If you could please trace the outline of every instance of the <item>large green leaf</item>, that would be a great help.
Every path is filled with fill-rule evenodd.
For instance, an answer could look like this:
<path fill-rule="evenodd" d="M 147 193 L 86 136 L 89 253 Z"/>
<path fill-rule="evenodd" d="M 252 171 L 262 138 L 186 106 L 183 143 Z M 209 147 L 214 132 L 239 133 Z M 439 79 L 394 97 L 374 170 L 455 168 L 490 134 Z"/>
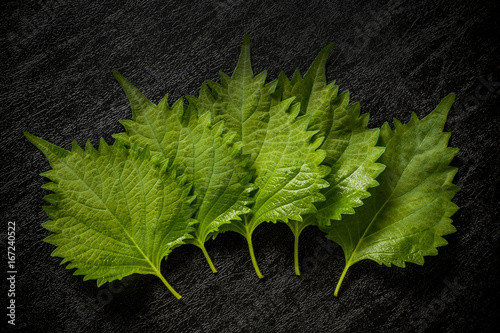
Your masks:
<path fill-rule="evenodd" d="M 256 170 L 254 183 L 259 188 L 254 197 L 255 202 L 250 213 L 244 216 L 243 221 L 237 221 L 221 227 L 220 231 L 236 231 L 247 239 L 253 264 L 258 276 L 262 276 L 255 259 L 251 238 L 255 228 L 263 222 L 289 221 L 290 219 L 301 220 L 303 215 L 317 212 L 314 203 L 325 199 L 318 191 L 329 184 L 322 179 L 329 172 L 329 168 L 321 165 L 326 153 L 316 149 L 321 145 L 323 137 L 312 138 L 317 132 L 308 130 L 310 116 L 299 116 L 300 104 L 291 105 L 294 98 L 283 100 L 275 94 L 276 82 L 265 84 L 265 72 L 254 76 L 251 65 L 249 39 L 245 36 L 236 69 L 231 77 L 221 72 L 221 83 L 210 82 L 202 87 L 199 98 L 194 101 L 201 112 L 210 111 L 217 120 L 224 120 L 228 130 L 236 132 L 237 139 L 243 141 L 243 152 L 251 156 L 251 167 Z"/>
<path fill-rule="evenodd" d="M 157 154 L 179 166 L 179 170 L 183 170 L 188 182 L 193 184 L 198 209 L 195 218 L 199 222 L 195 227 L 194 238 L 186 241 L 199 247 L 203 252 L 213 272 L 216 270 L 205 248 L 204 244 L 211 234 L 218 231 L 219 226 L 240 219 L 238 215 L 251 212 L 247 205 L 253 202 L 249 195 L 255 186 L 249 182 L 254 174 L 247 167 L 249 158 L 240 155 L 241 143 L 234 143 L 234 133 L 223 134 L 223 121 L 212 126 L 211 115 L 208 111 L 198 117 L 196 100 L 188 97 L 191 101 L 188 107 L 179 99 L 172 107 L 168 105 L 166 95 L 157 106 L 151 102 L 133 85 L 116 71 L 115 76 L 129 98 L 132 109 L 132 120 L 121 120 L 127 132 L 113 135 L 128 146 L 136 144 L 142 147 L 149 146 L 152 154 Z"/>
<path fill-rule="evenodd" d="M 349 92 L 345 91 L 338 96 L 338 86 L 333 82 L 327 85 L 326 81 L 325 64 L 333 45 L 331 44 L 322 49 L 304 76 L 296 70 L 290 82 L 282 71 L 278 81 L 278 88 L 284 99 L 295 95 L 296 101 L 300 103 L 302 113 L 311 116 L 310 130 L 318 131 L 316 137 L 326 137 L 319 149 L 326 151 L 325 165 L 331 167 L 331 171 L 324 179 L 331 185 L 321 190 L 326 200 L 315 203 L 318 211 L 314 214 L 306 216 L 302 221 L 291 220 L 288 224 L 295 236 L 295 274 L 300 275 L 298 256 L 298 238 L 301 232 L 309 225 L 317 225 L 329 226 L 331 220 L 340 220 L 343 214 L 354 214 L 354 207 L 362 206 L 362 199 L 369 197 L 368 188 L 379 185 L 375 179 L 383 169 L 383 165 L 375 162 L 385 149 L 375 146 L 379 135 L 379 129 L 369 129 L 367 125 L 369 118 L 368 114 L 360 115 L 359 102 L 349 106 Z"/>
<path fill-rule="evenodd" d="M 458 208 L 451 200 L 459 188 L 452 181 L 457 169 L 448 165 L 459 149 L 447 147 L 450 133 L 442 132 L 448 112 L 454 100 L 454 93 L 445 97 L 433 112 L 420 121 L 413 112 L 410 123 L 403 125 L 395 119 L 395 131 L 386 122 L 382 128 L 378 144 L 386 149 L 380 160 L 387 167 L 378 179 L 380 186 L 370 190 L 372 196 L 365 200 L 364 205 L 357 209 L 355 215 L 348 215 L 341 221 L 333 221 L 330 227 L 321 227 L 328 233 L 327 237 L 341 245 L 345 253 L 346 265 L 335 291 L 336 296 L 348 268 L 362 259 L 369 259 L 388 266 L 394 265 L 404 267 L 406 262 L 423 264 L 425 255 L 436 255 L 438 246 L 447 245 L 446 240 L 442 236 L 456 231 L 450 218 Z"/>
<path fill-rule="evenodd" d="M 62 149 L 26 132 L 26 138 L 44 153 L 52 166 L 52 170 L 41 174 L 52 181 L 42 187 L 55 193 L 47 195 L 44 199 L 53 205 L 43 207 L 50 218 L 43 226 L 54 233 L 44 240 L 58 247 L 52 255 L 64 258 L 62 263 L 70 262 L 67 269 L 76 268 L 75 275 L 84 275 L 84 280 L 96 279 L 99 286 L 107 282 L 122 278 L 133 273 L 157 275 L 176 297 L 181 298 L 160 273 L 160 263 L 173 249 L 192 237 L 194 220 L 190 219 L 195 209 L 190 205 L 194 198 L 189 196 L 190 186 L 185 183 L 186 176 L 176 177 L 175 168 L 151 159 L 148 149 L 139 151 L 136 145 L 129 150 L 118 142 L 109 147 L 103 139 L 97 152 L 88 141 L 84 151 L 74 142 L 71 152 Z"/>

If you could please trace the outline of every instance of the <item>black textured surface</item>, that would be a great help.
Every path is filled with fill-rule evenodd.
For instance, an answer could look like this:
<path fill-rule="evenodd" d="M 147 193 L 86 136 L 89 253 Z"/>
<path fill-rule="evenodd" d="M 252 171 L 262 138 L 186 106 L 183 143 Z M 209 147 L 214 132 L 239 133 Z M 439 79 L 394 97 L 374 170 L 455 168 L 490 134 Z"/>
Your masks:
<path fill-rule="evenodd" d="M 235 332 L 239 331 L 280 332 L 315 332 L 442 331 L 449 332 L 492 331 L 499 319 L 495 310 L 499 302 L 498 272 L 500 227 L 497 201 L 499 172 L 500 83 L 485 83 L 500 81 L 498 5 L 494 0 L 479 4 L 463 1 L 421 1 L 417 6 L 400 2 L 308 1 L 201 1 L 194 3 L 179 1 L 46 1 L 1 3 L 1 79 L 2 231 L 2 266 L 6 272 L 6 222 L 15 220 L 17 228 L 16 328 L 23 331 L 78 332 L 157 331 L 180 332 Z M 460 167 L 455 181 L 462 189 L 453 200 L 462 208 L 454 217 L 457 232 L 446 237 L 450 244 L 439 249 L 439 256 L 427 258 L 424 267 L 411 264 L 405 269 L 381 267 L 367 260 L 351 267 L 338 298 L 333 298 L 333 290 L 344 265 L 343 251 L 325 240 L 319 231 L 308 227 L 301 237 L 300 256 L 304 265 L 302 278 L 296 277 L 293 270 L 293 236 L 284 224 L 263 224 L 254 233 L 255 252 L 266 278 L 260 282 L 252 269 L 245 240 L 237 234 L 225 234 L 206 245 L 220 273 L 212 275 L 199 249 L 187 245 L 176 249 L 162 267 L 162 272 L 184 298 L 178 302 L 155 276 L 134 276 L 97 289 L 95 281 L 84 281 L 59 265 L 60 259 L 49 256 L 54 248 L 41 240 L 49 234 L 40 224 L 46 220 L 42 198 L 47 192 L 39 187 L 46 181 L 37 174 L 50 168 L 43 155 L 25 140 L 21 132 L 28 131 L 67 149 L 74 138 L 82 146 L 88 138 L 95 145 L 101 136 L 112 143 L 111 134 L 123 131 L 117 120 L 131 117 L 128 102 L 110 72 L 117 68 L 155 103 L 168 91 L 172 102 L 185 94 L 195 94 L 204 79 L 218 80 L 218 71 L 233 72 L 243 34 L 250 33 L 255 73 L 267 69 L 270 80 L 276 78 L 280 69 L 291 75 L 296 68 L 305 71 L 321 47 L 330 42 L 336 43 L 327 67 L 329 80 L 336 79 L 342 90 L 350 89 L 352 101 L 360 101 L 364 112 L 371 112 L 371 126 L 379 126 L 395 117 L 406 123 L 412 110 L 424 117 L 449 91 L 458 94 L 446 128 L 453 133 L 450 145 L 462 149 L 452 164 Z M 7 292 L 4 279 L 2 290 L 2 321 L 6 321 L 5 296 Z"/>

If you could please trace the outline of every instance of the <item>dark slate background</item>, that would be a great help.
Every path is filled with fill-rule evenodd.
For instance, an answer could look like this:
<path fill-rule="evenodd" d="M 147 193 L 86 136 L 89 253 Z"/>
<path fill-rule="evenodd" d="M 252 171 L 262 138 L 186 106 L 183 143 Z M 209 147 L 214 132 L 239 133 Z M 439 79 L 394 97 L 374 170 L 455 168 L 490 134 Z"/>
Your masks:
<path fill-rule="evenodd" d="M 498 203 L 493 197 L 498 190 L 499 168 L 498 136 L 499 132 L 500 79 L 498 1 L 421 1 L 416 6 L 402 1 L 359 3 L 352 1 L 196 1 L 84 1 L 51 0 L 29 2 L 13 1 L 1 4 L 1 117 L 2 251 L 6 252 L 6 222 L 15 220 L 17 228 L 16 330 L 43 332 L 115 332 L 119 331 L 220 332 L 252 331 L 267 332 L 323 332 L 434 331 L 459 332 L 492 330 L 499 319 L 495 308 L 499 302 L 498 274 L 500 229 Z M 42 210 L 45 180 L 37 174 L 50 168 L 43 155 L 26 141 L 21 132 L 29 131 L 69 150 L 73 138 L 82 146 L 88 138 L 95 145 L 101 136 L 112 143 L 112 134 L 123 131 L 117 120 L 131 117 L 128 102 L 110 73 L 117 68 L 155 103 L 168 91 L 171 103 L 185 94 L 196 94 L 204 79 L 218 80 L 218 70 L 230 73 L 235 66 L 243 33 L 250 33 L 255 73 L 266 69 L 271 80 L 283 69 L 289 77 L 296 68 L 305 71 L 319 50 L 330 41 L 336 43 L 327 66 L 329 80 L 336 79 L 342 90 L 350 89 L 352 101 L 360 101 L 364 112 L 370 112 L 373 128 L 396 117 L 405 123 L 413 110 L 421 117 L 430 112 L 444 95 L 454 91 L 458 97 L 445 129 L 452 132 L 451 145 L 461 150 L 452 164 L 461 167 L 455 181 L 462 189 L 453 200 L 462 208 L 454 217 L 457 232 L 446 237 L 450 244 L 439 249 L 439 256 L 427 258 L 424 267 L 411 264 L 406 268 L 386 268 L 365 260 L 350 269 L 338 298 L 333 297 L 333 289 L 345 263 L 341 249 L 324 240 L 320 231 L 308 227 L 301 237 L 302 278 L 296 277 L 293 270 L 293 236 L 284 224 L 262 224 L 254 234 L 255 251 L 266 280 L 259 281 L 253 270 L 244 238 L 236 234 L 225 234 L 206 245 L 220 273 L 212 275 L 199 249 L 187 245 L 174 251 L 161 271 L 184 298 L 178 302 L 155 276 L 132 276 L 100 288 L 58 265 L 61 259 L 49 256 L 54 247 L 41 241 L 50 233 L 39 225 L 47 219 Z M 3 313 L 6 291 L 5 279 L 2 285 Z M 3 266 L 6 272 L 6 254 L 2 254 Z"/>

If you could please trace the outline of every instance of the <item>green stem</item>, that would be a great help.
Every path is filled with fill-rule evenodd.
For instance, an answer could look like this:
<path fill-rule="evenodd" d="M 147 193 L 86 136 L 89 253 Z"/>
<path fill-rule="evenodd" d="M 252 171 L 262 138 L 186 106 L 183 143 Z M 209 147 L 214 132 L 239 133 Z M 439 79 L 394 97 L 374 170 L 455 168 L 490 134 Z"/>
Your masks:
<path fill-rule="evenodd" d="M 196 244 L 199 246 L 203 253 L 213 273 L 217 273 L 217 271 L 213 264 L 213 263 L 203 243 L 198 243 L 200 244 Z"/>
<path fill-rule="evenodd" d="M 246 238 L 248 243 L 249 249 L 250 254 L 253 265 L 257 275 L 261 280 L 264 277 L 260 271 L 255 257 L 252 243 L 251 236 L 251 235 L 247 233 Z"/>
<path fill-rule="evenodd" d="M 337 297 L 338 295 L 339 290 L 345 276 L 350 266 L 348 262 L 345 266 L 345 267 L 339 280 L 334 293 L 334 296 Z"/>
<path fill-rule="evenodd" d="M 297 221 L 293 220 L 290 220 L 287 224 L 291 230 L 294 235 L 294 262 L 295 272 L 297 276 L 300 276 L 300 269 L 298 252 L 299 246 L 299 238 L 301 233 L 308 224 L 306 224 L 302 223 L 302 224 Z"/>
<path fill-rule="evenodd" d="M 200 248 L 202 251 L 213 273 L 217 273 L 217 271 L 204 245 L 204 240 L 206 237 L 205 238 L 201 238 L 198 234 L 199 233 L 195 232 L 194 237 L 185 241 L 187 242 L 185 243 L 194 245 Z"/>
<path fill-rule="evenodd" d="M 297 276 L 300 276 L 299 259 L 298 255 L 299 237 L 300 233 L 296 233 L 294 232 L 295 241 L 294 244 L 294 260 L 295 272 Z"/>
<path fill-rule="evenodd" d="M 177 293 L 173 288 L 166 280 L 158 270 L 156 275 L 161 279 L 161 280 L 165 285 L 177 299 L 181 299 L 182 296 Z"/>

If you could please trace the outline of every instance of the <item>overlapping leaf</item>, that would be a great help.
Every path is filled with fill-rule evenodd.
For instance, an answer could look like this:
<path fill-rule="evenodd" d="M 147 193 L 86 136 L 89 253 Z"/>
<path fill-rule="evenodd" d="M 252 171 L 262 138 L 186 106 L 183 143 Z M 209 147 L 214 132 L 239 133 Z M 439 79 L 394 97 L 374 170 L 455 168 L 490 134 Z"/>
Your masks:
<path fill-rule="evenodd" d="M 380 186 L 370 190 L 372 196 L 365 200 L 364 205 L 357 209 L 356 214 L 347 216 L 341 221 L 333 221 L 331 226 L 321 228 L 328 233 L 327 237 L 340 244 L 345 253 L 346 265 L 336 289 L 336 296 L 348 268 L 360 260 L 369 259 L 388 266 L 394 265 L 404 267 L 406 261 L 423 265 L 425 255 L 437 255 L 437 247 L 448 244 L 442 236 L 455 231 L 450 218 L 458 208 L 451 200 L 459 188 L 452 181 L 457 169 L 448 165 L 459 149 L 447 147 L 450 134 L 442 132 L 448 112 L 455 96 L 451 94 L 444 98 L 434 111 L 421 121 L 414 113 L 406 126 L 395 120 L 395 130 L 391 129 L 386 122 L 383 126 L 378 144 L 387 148 L 379 161 L 387 167 L 379 178 Z"/>
<path fill-rule="evenodd" d="M 325 156 L 325 152 L 316 149 L 322 144 L 322 137 L 312 138 L 317 132 L 308 130 L 309 116 L 299 116 L 300 104 L 291 105 L 294 98 L 283 100 L 274 94 L 276 82 L 265 84 L 266 72 L 253 76 L 250 58 L 250 48 L 248 36 L 244 36 L 242 50 L 235 71 L 231 77 L 221 73 L 221 83 L 210 82 L 202 87 L 199 98 L 194 101 L 200 110 L 209 110 L 217 120 L 224 120 L 228 129 L 237 133 L 236 137 L 243 142 L 243 152 L 251 156 L 251 167 L 256 170 L 255 183 L 259 189 L 255 195 L 255 202 L 250 213 L 246 215 L 242 221 L 236 221 L 222 227 L 221 231 L 234 231 L 243 235 L 248 241 L 251 257 L 258 276 L 262 277 L 254 256 L 251 236 L 256 227 L 263 222 L 286 222 L 290 219 L 301 220 L 303 215 L 316 212 L 314 203 L 325 199 L 318 191 L 329 184 L 322 179 L 330 170 L 321 164 Z"/>
<path fill-rule="evenodd" d="M 62 263 L 70 262 L 67 268 L 76 268 L 75 275 L 84 275 L 84 280 L 97 279 L 98 285 L 135 273 L 157 275 L 178 299 L 180 297 L 159 272 L 161 261 L 176 247 L 182 244 L 191 237 L 194 221 L 190 218 L 195 209 L 190 204 L 194 198 L 189 196 L 190 186 L 185 182 L 186 176 L 176 177 L 175 169 L 150 158 L 148 149 L 139 151 L 136 145 L 129 150 L 119 143 L 109 146 L 102 139 L 98 151 L 88 142 L 84 151 L 74 142 L 71 152 L 62 149 L 26 132 L 26 138 L 44 153 L 52 166 L 52 170 L 41 174 L 52 181 L 42 186 L 54 192 L 44 198 L 53 205 L 44 207 L 50 219 L 43 226 L 54 233 L 44 240 L 57 247 L 52 255 L 64 258 Z"/>
<path fill-rule="evenodd" d="M 180 100 L 169 107 L 166 95 L 156 106 L 116 71 L 115 76 L 125 91 L 132 107 L 132 119 L 121 121 L 127 132 L 114 135 L 116 143 L 110 147 L 102 140 L 98 152 L 88 142 L 84 151 L 74 142 L 71 153 L 27 133 L 26 137 L 46 155 L 53 169 L 43 175 L 53 181 L 43 186 L 55 193 L 44 198 L 53 205 L 44 207 L 50 220 L 43 225 L 54 233 L 45 240 L 57 247 L 53 254 L 61 257 L 85 279 L 97 279 L 99 285 L 135 273 L 157 275 L 176 297 L 181 298 L 160 273 L 160 262 L 178 245 L 190 243 L 200 247 L 214 272 L 216 272 L 204 244 L 207 239 L 225 231 L 236 231 L 246 238 L 257 275 L 262 277 L 254 255 L 252 237 L 255 228 L 263 222 L 285 221 L 295 235 L 295 269 L 299 276 L 298 239 L 303 229 L 310 225 L 318 225 L 330 239 L 340 244 L 345 253 L 346 265 L 335 291 L 336 296 L 349 267 L 362 259 L 371 259 L 381 264 L 403 266 L 408 262 L 422 264 L 424 255 L 437 255 L 436 247 L 447 244 L 442 236 L 455 231 L 450 218 L 458 207 L 450 201 L 459 189 L 452 182 L 456 169 L 448 165 L 458 150 L 447 147 L 449 133 L 442 132 L 454 95 L 447 96 L 429 116 L 420 120 L 413 114 L 410 123 L 403 125 L 395 119 L 395 131 L 385 123 L 381 130 L 367 128 L 368 114 L 360 115 L 359 103 L 349 105 L 349 92 L 338 93 L 338 85 L 326 83 L 325 64 L 332 45 L 323 49 L 304 76 L 296 71 L 290 81 L 283 72 L 277 81 L 266 83 L 266 71 L 254 76 L 251 65 L 249 39 L 245 36 L 237 66 L 232 76 L 220 73 L 221 83 L 208 81 L 202 85 L 199 97 L 187 96 L 188 104 Z M 175 176 L 178 168 L 183 176 Z"/>
<path fill-rule="evenodd" d="M 333 44 L 331 44 L 321 50 L 304 77 L 296 70 L 290 82 L 282 71 L 279 78 L 278 89 L 282 94 L 283 98 L 294 96 L 301 105 L 301 112 L 311 116 L 310 129 L 318 131 L 316 137 L 326 137 L 319 149 L 326 151 L 326 157 L 324 163 L 331 168 L 331 172 L 324 178 L 331 186 L 320 190 L 327 200 L 316 203 L 317 213 L 307 216 L 301 221 L 290 221 L 288 224 L 295 236 L 296 240 L 295 244 L 298 245 L 298 238 L 303 229 L 310 225 L 318 224 L 328 226 L 331 220 L 340 220 L 343 214 L 354 214 L 354 207 L 362 206 L 362 199 L 369 197 L 368 188 L 377 186 L 376 176 L 384 169 L 383 165 L 375 162 L 382 153 L 384 149 L 375 146 L 379 133 L 379 129 L 369 129 L 367 126 L 369 114 L 360 115 L 359 102 L 349 106 L 349 95 L 347 91 L 338 95 L 338 86 L 333 82 L 327 85 L 326 80 L 325 65 Z M 295 268 L 297 275 L 300 275 L 298 260 L 298 248 L 295 247 Z"/>
<path fill-rule="evenodd" d="M 248 158 L 240 155 L 241 143 L 234 143 L 234 133 L 223 134 L 223 122 L 221 121 L 212 126 L 210 112 L 203 112 L 199 117 L 195 102 L 191 102 L 188 107 L 179 99 L 171 108 L 168 104 L 166 95 L 157 106 L 149 101 L 143 94 L 121 75 L 115 71 L 115 76 L 129 98 L 132 109 L 132 120 L 121 120 L 127 132 L 113 135 L 129 146 L 137 144 L 142 147 L 149 146 L 152 152 L 172 161 L 183 171 L 189 182 L 193 184 L 198 208 L 195 218 L 198 222 L 193 239 L 187 241 L 201 248 L 212 270 L 217 272 L 203 244 L 222 225 L 240 219 L 238 215 L 250 212 L 247 204 L 253 202 L 248 193 L 254 189 L 254 185 L 249 182 L 253 175 L 248 166 Z"/>

